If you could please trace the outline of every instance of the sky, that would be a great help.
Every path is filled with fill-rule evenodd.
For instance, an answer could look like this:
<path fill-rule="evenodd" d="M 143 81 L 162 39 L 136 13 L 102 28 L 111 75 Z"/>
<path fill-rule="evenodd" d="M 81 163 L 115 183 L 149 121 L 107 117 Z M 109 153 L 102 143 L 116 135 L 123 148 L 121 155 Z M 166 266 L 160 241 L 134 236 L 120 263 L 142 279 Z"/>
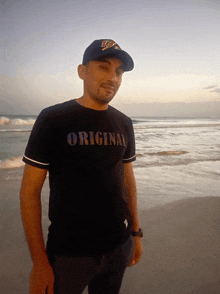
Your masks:
<path fill-rule="evenodd" d="M 1 0 L 1 19 L 3 31 L 3 65 L 4 71 L 2 76 L 1 89 L 1 99 L 27 110 L 37 112 L 44 107 L 82 96 L 83 84 L 77 73 L 77 67 L 82 61 L 82 57 L 86 47 L 96 39 L 111 39 L 117 42 L 121 48 L 128 52 L 133 58 L 135 66 L 133 71 L 124 73 L 122 85 L 111 105 L 117 105 L 139 103 L 154 103 L 220 101 L 220 0 L 142 0 L 138 1 L 128 0 L 114 0 L 110 1 L 98 0 L 40 0 Z"/>

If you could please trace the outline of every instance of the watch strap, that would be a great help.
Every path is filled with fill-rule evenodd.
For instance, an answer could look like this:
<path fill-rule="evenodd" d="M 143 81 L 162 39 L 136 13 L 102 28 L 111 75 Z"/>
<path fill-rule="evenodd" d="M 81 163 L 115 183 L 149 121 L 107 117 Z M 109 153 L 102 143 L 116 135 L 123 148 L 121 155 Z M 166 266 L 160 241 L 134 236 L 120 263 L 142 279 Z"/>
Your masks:
<path fill-rule="evenodd" d="M 143 237 L 143 233 L 142 229 L 139 228 L 139 231 L 134 231 L 132 232 L 132 236 L 136 236 Z"/>

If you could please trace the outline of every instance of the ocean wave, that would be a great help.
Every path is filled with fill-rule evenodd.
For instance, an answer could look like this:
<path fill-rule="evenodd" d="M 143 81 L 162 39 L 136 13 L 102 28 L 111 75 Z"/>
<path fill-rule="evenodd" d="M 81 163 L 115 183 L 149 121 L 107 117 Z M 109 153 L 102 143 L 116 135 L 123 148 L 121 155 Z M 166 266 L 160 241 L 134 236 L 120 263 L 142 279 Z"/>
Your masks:
<path fill-rule="evenodd" d="M 135 161 L 134 164 L 134 168 L 150 168 L 168 166 L 176 166 L 176 167 L 202 163 L 216 162 L 219 166 L 219 163 L 218 163 L 220 160 L 219 158 L 211 158 L 197 159 L 193 159 L 190 158 L 186 159 L 181 159 L 177 161 L 169 162 L 147 162 Z M 219 171 L 214 171 L 216 172 L 212 172 L 216 177 L 216 174 L 219 178 Z"/>
<path fill-rule="evenodd" d="M 0 169 L 9 169 L 18 168 L 24 166 L 24 162 L 22 160 L 22 156 L 18 156 L 20 157 L 14 157 L 10 159 L 5 159 L 7 160 L 0 161 Z"/>
<path fill-rule="evenodd" d="M 32 130 L 30 129 L 0 129 L 0 133 L 4 133 L 19 132 L 29 132 Z"/>
<path fill-rule="evenodd" d="M 218 123 L 202 123 L 200 124 L 177 124 L 169 125 L 171 124 L 157 125 L 146 125 L 148 124 L 140 125 L 134 125 L 134 129 L 159 129 L 176 128 L 191 128 L 208 127 L 220 127 L 220 124 Z"/>
<path fill-rule="evenodd" d="M 188 153 L 187 151 L 160 151 L 162 152 L 148 153 L 146 154 L 148 155 L 152 155 L 150 156 L 157 155 L 180 155 Z"/>
<path fill-rule="evenodd" d="M 12 125 L 16 126 L 25 125 L 33 125 L 35 121 L 35 119 L 31 118 L 24 119 L 22 118 L 13 118 L 13 119 L 6 117 L 2 116 L 1 118 L 0 116 L 0 125 Z"/>

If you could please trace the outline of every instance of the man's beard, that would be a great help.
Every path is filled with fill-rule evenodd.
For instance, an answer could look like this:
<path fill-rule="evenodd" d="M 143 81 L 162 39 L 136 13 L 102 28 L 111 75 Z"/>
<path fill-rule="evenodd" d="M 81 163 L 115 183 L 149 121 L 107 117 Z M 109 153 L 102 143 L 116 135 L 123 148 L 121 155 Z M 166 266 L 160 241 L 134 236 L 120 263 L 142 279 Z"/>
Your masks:
<path fill-rule="evenodd" d="M 90 96 L 93 100 L 94 101 L 101 105 L 105 105 L 109 103 L 114 97 L 116 93 L 115 93 L 110 96 L 105 96 L 98 93 L 96 94 L 90 92 L 89 94 Z"/>
<path fill-rule="evenodd" d="M 109 96 L 110 97 L 105 97 L 98 95 L 100 96 L 95 96 L 95 94 L 92 98 L 93 100 L 97 102 L 97 103 L 101 105 L 105 105 L 109 103 L 114 97 L 113 95 L 113 97 Z"/>

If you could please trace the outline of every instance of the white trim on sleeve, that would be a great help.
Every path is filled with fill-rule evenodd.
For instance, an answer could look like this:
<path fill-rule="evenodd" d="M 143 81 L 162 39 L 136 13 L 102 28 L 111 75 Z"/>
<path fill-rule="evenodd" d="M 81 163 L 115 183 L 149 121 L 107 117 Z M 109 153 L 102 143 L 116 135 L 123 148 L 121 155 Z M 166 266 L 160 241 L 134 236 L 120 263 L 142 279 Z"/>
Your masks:
<path fill-rule="evenodd" d="M 132 159 L 136 157 L 136 155 L 133 156 L 133 157 L 125 159 L 123 159 L 123 161 L 127 161 Z"/>
<path fill-rule="evenodd" d="M 23 155 L 26 159 L 38 164 L 44 165 L 48 166 L 46 165 L 50 165 L 50 163 L 42 163 L 29 158 L 27 156 Z"/>

